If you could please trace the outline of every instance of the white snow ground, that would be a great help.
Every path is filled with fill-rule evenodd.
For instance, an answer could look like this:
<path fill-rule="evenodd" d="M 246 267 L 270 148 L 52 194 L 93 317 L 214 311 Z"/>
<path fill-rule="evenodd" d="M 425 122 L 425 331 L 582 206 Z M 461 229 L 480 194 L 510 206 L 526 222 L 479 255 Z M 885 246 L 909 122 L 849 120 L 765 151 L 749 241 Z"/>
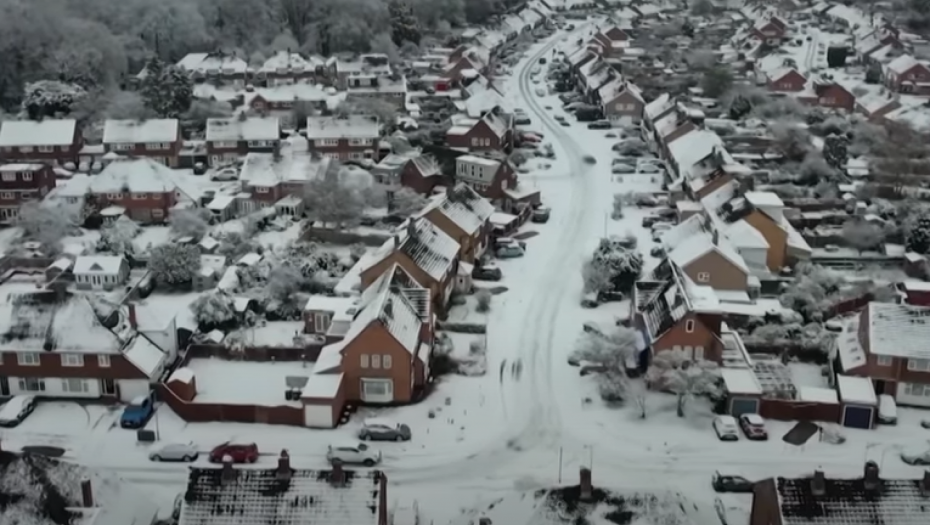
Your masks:
<path fill-rule="evenodd" d="M 641 213 L 628 213 L 624 221 L 608 221 L 614 192 L 652 190 L 650 177 L 626 177 L 618 184 L 610 174 L 611 139 L 582 125 L 561 128 L 551 116 L 562 108 L 555 96 L 536 97 L 528 75 L 532 66 L 559 46 L 574 42 L 585 28 L 533 47 L 501 89 L 514 105 L 526 109 L 558 154 L 550 169 L 521 176 L 525 182 L 538 187 L 553 213 L 548 224 L 531 226 L 540 233 L 529 240 L 526 258 L 500 262 L 508 292 L 494 297 L 488 337 L 489 373 L 482 377 L 453 377 L 444 379 L 433 396 L 419 405 L 378 412 L 409 424 L 416 434 L 410 443 L 383 445 L 384 466 L 391 482 L 391 499 L 404 507 L 415 500 L 425 517 L 440 525 L 460 516 L 462 510 L 500 498 L 561 483 L 577 483 L 578 468 L 592 465 L 595 485 L 619 489 L 678 491 L 689 500 L 705 503 L 713 501 L 708 479 L 715 470 L 737 469 L 745 476 L 802 475 L 820 467 L 835 475 L 857 475 L 866 459 L 879 460 L 886 475 L 918 477 L 919 471 L 900 462 L 895 456 L 900 447 L 925 444 L 930 432 L 918 427 L 919 412 L 900 409 L 901 425 L 868 432 L 847 430 L 848 443 L 838 446 L 816 443 L 794 449 L 778 439 L 791 424 L 770 421 L 771 442 L 718 443 L 710 428 L 709 415 L 697 405 L 688 418 L 679 420 L 668 407 L 669 398 L 651 397 L 649 418 L 640 421 L 628 410 L 609 410 L 598 403 L 592 380 L 565 364 L 584 321 L 621 312 L 623 306 L 606 306 L 594 311 L 580 308 L 580 265 L 604 233 L 640 232 Z M 3 431 L 3 448 L 45 444 L 65 447 L 68 457 L 139 484 L 168 508 L 175 494 L 185 487 L 187 465 L 150 463 L 147 459 L 148 447 L 135 442 L 135 433 L 118 428 L 119 411 L 54 402 L 43 405 L 18 428 Z M 193 441 L 204 451 L 224 441 L 255 441 L 266 456 L 259 463 L 267 468 L 281 449 L 287 448 L 295 465 L 323 469 L 325 444 L 351 434 L 364 413 L 343 429 L 324 431 L 290 427 L 229 423 L 187 424 L 163 406 L 147 427 L 159 432 L 162 442 Z M 731 506 L 748 508 L 749 500 L 734 497 Z M 580 159 L 589 153 L 599 160 L 593 167 Z M 644 249 L 652 245 L 647 232 L 641 239 Z M 516 515 L 505 522 L 522 523 Z"/>

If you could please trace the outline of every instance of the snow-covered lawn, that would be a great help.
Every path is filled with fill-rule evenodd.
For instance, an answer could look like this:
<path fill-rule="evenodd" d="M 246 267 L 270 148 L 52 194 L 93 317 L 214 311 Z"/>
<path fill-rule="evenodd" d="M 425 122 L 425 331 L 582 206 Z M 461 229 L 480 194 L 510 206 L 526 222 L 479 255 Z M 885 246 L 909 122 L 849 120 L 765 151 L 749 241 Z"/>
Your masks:
<path fill-rule="evenodd" d="M 196 403 L 217 403 L 237 405 L 290 406 L 299 406 L 299 402 L 285 400 L 284 394 L 287 389 L 286 377 L 306 377 L 312 370 L 312 363 L 297 362 L 259 362 L 237 361 L 215 358 L 193 358 L 185 366 L 193 371 L 197 388 Z"/>
<path fill-rule="evenodd" d="M 153 248 L 170 241 L 170 228 L 167 226 L 146 226 L 141 229 L 141 233 L 132 240 L 133 245 L 137 254 L 143 254 L 148 252 Z"/>

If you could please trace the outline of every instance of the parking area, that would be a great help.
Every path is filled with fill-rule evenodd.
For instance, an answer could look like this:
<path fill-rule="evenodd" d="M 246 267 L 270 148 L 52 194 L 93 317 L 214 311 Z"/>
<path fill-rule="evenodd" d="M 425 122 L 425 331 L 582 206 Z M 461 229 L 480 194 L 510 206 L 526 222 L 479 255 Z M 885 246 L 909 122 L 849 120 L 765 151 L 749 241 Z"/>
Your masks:
<path fill-rule="evenodd" d="M 118 428 L 118 419 L 122 407 L 91 403 L 80 403 L 65 401 L 50 401 L 39 401 L 35 410 L 17 426 L 3 431 L 3 448 L 9 450 L 20 449 L 25 446 L 36 446 L 59 447 L 69 452 L 78 453 L 82 450 L 83 444 L 98 436 L 104 435 L 114 428 Z"/>

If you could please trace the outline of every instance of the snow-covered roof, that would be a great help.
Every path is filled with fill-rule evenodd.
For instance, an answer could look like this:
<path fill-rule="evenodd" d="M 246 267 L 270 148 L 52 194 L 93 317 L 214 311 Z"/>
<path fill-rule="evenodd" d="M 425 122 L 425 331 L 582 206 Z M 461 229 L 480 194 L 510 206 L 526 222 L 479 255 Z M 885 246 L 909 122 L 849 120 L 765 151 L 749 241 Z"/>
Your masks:
<path fill-rule="evenodd" d="M 752 191 L 744 193 L 744 196 L 751 205 L 763 208 L 779 208 L 784 207 L 784 203 L 776 193 L 768 191 Z"/>
<path fill-rule="evenodd" d="M 279 153 L 277 157 L 272 153 L 249 153 L 244 160 L 238 179 L 246 186 L 261 187 L 273 187 L 285 182 L 307 182 L 318 178 L 327 172 L 333 161 L 327 157 L 316 158 L 309 150 L 307 140 L 297 136 L 281 146 Z"/>
<path fill-rule="evenodd" d="M 667 111 L 671 110 L 676 105 L 668 93 L 663 93 L 645 105 L 644 110 L 644 116 L 653 121 Z"/>
<path fill-rule="evenodd" d="M 118 274 L 122 267 L 126 262 L 122 256 L 112 255 L 77 256 L 74 263 L 73 273 L 78 275 L 83 274 L 100 274 L 113 275 Z"/>
<path fill-rule="evenodd" d="M 245 118 L 222 118 L 208 119 L 206 125 L 206 141 L 261 141 L 278 140 L 280 136 L 280 128 L 279 119 L 275 117 L 249 117 Z"/>
<path fill-rule="evenodd" d="M 264 88 L 256 88 L 251 98 L 246 95 L 246 103 L 251 102 L 252 98 L 258 97 L 268 102 L 287 102 L 291 103 L 296 101 L 301 102 L 321 102 L 329 100 L 333 95 L 328 92 L 325 86 L 306 83 L 296 83 Z"/>
<path fill-rule="evenodd" d="M 434 280 L 441 281 L 456 259 L 460 246 L 458 242 L 429 221 L 423 218 L 408 219 L 402 226 L 398 228 L 393 237 L 387 240 L 374 254 L 370 262 L 372 266 L 383 260 L 395 250 L 402 253 Z M 425 285 L 429 283 L 419 283 Z"/>
<path fill-rule="evenodd" d="M 668 147 L 670 155 L 678 168 L 678 176 L 685 176 L 693 166 L 710 155 L 715 151 L 723 147 L 723 141 L 715 132 L 699 129 L 685 134 L 672 142 Z"/>
<path fill-rule="evenodd" d="M 873 384 L 871 379 L 867 377 L 836 375 L 837 387 L 840 399 L 845 404 L 855 404 L 869 406 L 877 406 L 878 403 Z"/>
<path fill-rule="evenodd" d="M 420 213 L 417 217 L 426 217 L 431 210 L 438 210 L 463 231 L 470 235 L 476 233 L 483 226 L 494 212 L 494 207 L 485 199 L 479 195 L 469 186 L 465 184 L 459 184 L 443 193 L 433 197 L 430 202 Z"/>
<path fill-rule="evenodd" d="M 873 354 L 912 359 L 930 359 L 930 347 L 926 343 L 930 336 L 930 308 L 903 304 L 870 302 L 863 313 L 867 322 L 867 351 Z"/>
<path fill-rule="evenodd" d="M 246 61 L 233 54 L 223 53 L 189 53 L 176 64 L 187 71 L 203 73 L 224 72 L 245 73 L 248 69 L 248 65 Z"/>
<path fill-rule="evenodd" d="M 760 395 L 763 393 L 762 388 L 753 370 L 746 368 L 721 368 L 720 373 L 726 388 L 730 394 L 738 395 L 742 394 L 749 395 Z"/>
<path fill-rule="evenodd" d="M 702 232 L 689 237 L 682 242 L 676 243 L 668 256 L 679 266 L 683 268 L 714 250 L 742 271 L 749 272 L 746 264 L 741 256 L 729 244 L 725 237 L 718 235 L 715 243 L 713 233 Z"/>
<path fill-rule="evenodd" d="M 184 383 L 190 383 L 194 378 L 194 374 L 192 370 L 186 367 L 182 367 L 177 369 L 170 375 L 168 380 L 169 382 L 176 381 Z"/>
<path fill-rule="evenodd" d="M 180 127 L 178 119 L 159 119 L 137 120 L 132 119 L 120 120 L 108 119 L 104 125 L 103 140 L 104 144 L 140 144 L 163 143 L 173 143 L 180 140 Z"/>
<path fill-rule="evenodd" d="M 174 172 L 162 164 L 147 158 L 125 158 L 110 163 L 98 174 L 91 179 L 89 190 L 93 193 L 101 194 L 112 193 L 166 193 L 173 192 L 177 188 L 174 177 Z"/>
<path fill-rule="evenodd" d="M 123 354 L 126 359 L 150 379 L 157 379 L 157 375 L 162 371 L 168 355 L 143 335 L 139 334 L 128 346 L 125 350 Z"/>
<path fill-rule="evenodd" d="M 75 143 L 76 121 L 69 119 L 46 119 L 41 121 L 21 120 L 8 120 L 0 123 L 0 147 L 35 146 L 69 146 Z"/>
<path fill-rule="evenodd" d="M 352 138 L 363 139 L 375 139 L 379 137 L 381 127 L 377 117 L 364 115 L 349 115 L 345 117 L 325 116 L 311 116 L 307 118 L 306 138 L 310 140 L 325 139 L 348 139 Z"/>
<path fill-rule="evenodd" d="M 317 67 L 321 67 L 326 64 L 320 57 L 312 56 L 305 58 L 301 54 L 285 51 L 279 51 L 275 54 L 263 62 L 258 71 L 264 73 L 287 72 L 295 72 L 314 71 Z"/>

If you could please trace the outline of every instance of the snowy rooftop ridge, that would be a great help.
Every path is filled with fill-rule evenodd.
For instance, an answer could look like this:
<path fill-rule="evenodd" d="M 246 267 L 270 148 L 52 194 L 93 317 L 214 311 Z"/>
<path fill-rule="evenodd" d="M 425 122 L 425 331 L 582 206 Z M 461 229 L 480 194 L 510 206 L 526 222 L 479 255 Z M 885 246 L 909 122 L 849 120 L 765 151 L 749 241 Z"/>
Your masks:
<path fill-rule="evenodd" d="M 165 143 L 176 143 L 180 138 L 180 125 L 178 119 L 159 119 L 137 120 L 131 119 L 119 120 L 107 119 L 104 125 L 103 144 L 142 144 Z"/>
<path fill-rule="evenodd" d="M 308 182 L 324 175 L 332 165 L 332 161 L 327 157 L 315 157 L 308 149 L 306 140 L 301 137 L 297 137 L 286 143 L 280 148 L 279 154 L 253 152 L 248 154 L 243 163 L 239 179 L 245 186 L 260 187 L 273 187 L 285 182 Z"/>
<path fill-rule="evenodd" d="M 22 121 L 8 120 L 0 123 L 0 147 L 39 146 L 69 146 L 75 143 L 77 128 L 76 120 L 68 119 L 46 119 L 41 121 L 21 120 Z"/>
<path fill-rule="evenodd" d="M 344 117 L 328 116 L 311 116 L 307 118 L 306 138 L 310 140 L 327 139 L 377 139 L 380 133 L 381 126 L 377 117 L 365 115 L 349 115 Z"/>
<path fill-rule="evenodd" d="M 278 117 L 249 117 L 244 119 L 236 118 L 212 118 L 207 120 L 206 127 L 206 141 L 277 141 L 280 137 L 280 126 Z"/>
<path fill-rule="evenodd" d="M 397 229 L 393 237 L 387 240 L 373 255 L 369 267 L 373 266 L 388 257 L 394 250 L 398 250 L 405 255 L 422 270 L 434 280 L 441 281 L 447 274 L 456 260 L 460 246 L 458 242 L 429 221 L 423 218 L 409 219 Z"/>
<path fill-rule="evenodd" d="M 171 193 L 177 188 L 174 177 L 174 172 L 162 164 L 148 158 L 124 158 L 110 163 L 97 175 L 91 179 L 89 187 L 90 192 L 99 194 L 114 193 Z"/>
<path fill-rule="evenodd" d="M 479 231 L 483 227 L 494 212 L 494 207 L 485 199 L 479 195 L 469 186 L 465 184 L 459 184 L 454 187 L 449 188 L 445 193 L 434 196 L 431 201 L 416 217 L 423 217 L 433 210 L 438 210 L 467 234 L 472 235 Z"/>

